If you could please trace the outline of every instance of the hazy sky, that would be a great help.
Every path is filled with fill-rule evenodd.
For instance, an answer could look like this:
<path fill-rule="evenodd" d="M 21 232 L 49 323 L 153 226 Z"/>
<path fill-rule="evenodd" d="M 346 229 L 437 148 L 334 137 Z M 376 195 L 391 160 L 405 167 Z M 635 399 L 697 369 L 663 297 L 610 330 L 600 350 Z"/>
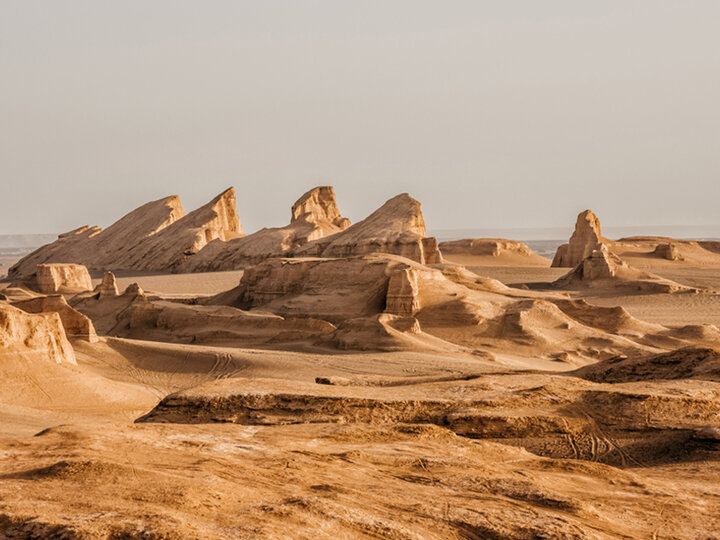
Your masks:
<path fill-rule="evenodd" d="M 171 194 L 180 194 L 187 212 L 233 184 L 238 192 L 238 209 L 246 231 L 288 223 L 290 205 L 304 191 L 317 184 L 334 184 L 342 212 L 356 222 L 398 192 L 408 191 L 421 202 L 430 229 L 570 226 L 580 210 L 590 206 L 606 225 L 720 225 L 720 1 L 681 0 L 467 0 L 344 0 L 140 0 L 0 0 L 0 234 L 61 232 L 86 223 L 105 226 L 143 202 Z"/>

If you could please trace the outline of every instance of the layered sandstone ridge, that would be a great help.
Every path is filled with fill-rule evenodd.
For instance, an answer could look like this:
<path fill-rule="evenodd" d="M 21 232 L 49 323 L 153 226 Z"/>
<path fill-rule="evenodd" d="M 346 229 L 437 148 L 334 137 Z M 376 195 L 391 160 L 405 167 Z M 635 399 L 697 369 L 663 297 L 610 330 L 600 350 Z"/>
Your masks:
<path fill-rule="evenodd" d="M 11 368 L 23 369 L 23 365 L 16 362 L 40 362 L 76 364 L 75 354 L 67 338 L 59 315 L 55 312 L 51 313 L 31 314 L 14 307 L 0 304 L 0 374 Z M 11 366 L 10 361 L 15 361 Z"/>
<path fill-rule="evenodd" d="M 341 214 L 336 201 L 334 190 L 331 186 L 319 186 L 305 193 L 291 206 L 291 222 L 286 227 L 264 228 L 252 234 L 226 242 L 220 241 L 213 242 L 178 268 L 179 271 L 187 272 L 210 271 L 236 269 L 256 264 L 267 258 L 285 256 L 311 241 L 335 234 L 349 227 L 351 222 Z"/>
<path fill-rule="evenodd" d="M 126 259 L 132 250 L 145 239 L 151 236 L 183 217 L 184 213 L 179 197 L 172 196 L 147 203 L 131 212 L 106 229 L 85 226 L 60 235 L 56 241 L 41 247 L 25 257 L 9 269 L 8 275 L 12 278 L 23 278 L 34 274 L 37 264 L 57 262 L 82 264 L 93 270 L 103 270 L 107 268 L 126 268 Z"/>
<path fill-rule="evenodd" d="M 273 257 L 342 257 L 374 253 L 398 254 L 420 263 L 441 263 L 442 257 L 436 239 L 427 237 L 420 203 L 407 194 L 401 194 L 391 199 L 361 222 L 351 226 L 350 221 L 341 215 L 332 186 L 319 186 L 305 193 L 292 205 L 290 223 L 284 227 L 263 229 L 247 236 L 243 235 L 236 209 L 235 189 L 230 188 L 199 209 L 185 216 L 178 197 L 171 197 L 147 204 L 132 212 L 105 230 L 85 227 L 60 235 L 57 241 L 42 247 L 24 258 L 9 270 L 9 276 L 16 279 L 32 276 L 37 264 L 60 262 L 82 264 L 91 270 L 120 270 L 194 272 L 242 269 Z"/>
<path fill-rule="evenodd" d="M 340 233 L 310 243 L 294 252 L 294 256 L 335 257 L 343 257 L 375 253 L 385 253 L 399 255 L 423 264 L 442 263 L 442 257 L 436 238 L 427 238 L 425 224 L 420 203 L 404 192 L 389 200 L 371 215 Z"/>
<path fill-rule="evenodd" d="M 148 203 L 131 212 L 104 230 L 97 227 L 83 227 L 62 235 L 54 242 L 38 249 L 21 260 L 8 271 L 11 278 L 27 277 L 33 274 L 37 264 L 60 262 L 82 264 L 92 270 L 123 269 L 150 271 L 166 271 L 172 269 L 214 239 L 228 240 L 241 234 L 241 226 L 237 215 L 234 188 L 229 188 L 204 206 L 187 215 L 183 211 L 179 197 L 172 196 Z"/>

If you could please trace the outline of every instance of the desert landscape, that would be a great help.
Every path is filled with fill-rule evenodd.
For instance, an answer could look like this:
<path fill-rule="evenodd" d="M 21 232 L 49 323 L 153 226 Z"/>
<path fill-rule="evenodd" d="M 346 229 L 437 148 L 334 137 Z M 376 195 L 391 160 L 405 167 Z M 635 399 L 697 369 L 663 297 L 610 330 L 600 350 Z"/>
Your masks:
<path fill-rule="evenodd" d="M 356 0 L 0 0 L 0 540 L 720 540 L 720 42 L 718 1 Z"/>
<path fill-rule="evenodd" d="M 657 238 L 606 239 L 593 212 L 580 213 L 572 236 L 551 262 L 515 240 L 474 238 L 442 242 L 428 236 L 420 203 L 408 194 L 396 195 L 356 224 L 343 217 L 332 186 L 318 186 L 292 203 L 289 224 L 244 235 L 232 187 L 187 215 L 176 195 L 147 203 L 105 229 L 83 225 L 14 262 L 0 288 L 0 412 L 0 537 L 22 538 L 719 538 L 720 514 L 720 249 L 713 243 Z"/>

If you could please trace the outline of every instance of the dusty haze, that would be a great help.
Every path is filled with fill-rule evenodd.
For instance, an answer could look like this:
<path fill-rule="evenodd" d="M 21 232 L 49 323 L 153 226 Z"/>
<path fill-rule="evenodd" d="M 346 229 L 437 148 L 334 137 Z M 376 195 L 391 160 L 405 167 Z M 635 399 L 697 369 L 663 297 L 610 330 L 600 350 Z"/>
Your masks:
<path fill-rule="evenodd" d="M 572 223 L 578 211 L 591 206 L 610 225 L 717 225 L 720 161 L 719 143 L 720 39 L 717 32 L 720 4 L 714 1 L 653 1 L 373 2 L 303 1 L 125 2 L 5 0 L 0 7 L 0 178 L 4 202 L 0 228 L 2 234 L 60 232 L 87 222 L 104 226 L 145 201 L 177 192 L 190 210 L 231 184 L 238 188 L 238 211 L 247 231 L 288 222 L 287 207 L 300 193 L 316 184 L 334 184 L 343 213 L 355 222 L 397 192 L 410 191 L 422 204 L 429 227 L 439 229 L 482 227 L 559 227 Z"/>

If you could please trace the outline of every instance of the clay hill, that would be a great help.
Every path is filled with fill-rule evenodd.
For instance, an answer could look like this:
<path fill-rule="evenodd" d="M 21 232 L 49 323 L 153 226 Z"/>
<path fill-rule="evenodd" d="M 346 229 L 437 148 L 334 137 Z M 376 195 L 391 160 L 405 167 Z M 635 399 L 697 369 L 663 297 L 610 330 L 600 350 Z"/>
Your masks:
<path fill-rule="evenodd" d="M 551 261 L 534 252 L 525 244 L 516 240 L 483 238 L 474 238 L 441 242 L 439 246 L 444 258 L 450 262 L 471 266 L 550 266 Z"/>
<path fill-rule="evenodd" d="M 81 264 L 92 270 L 117 269 L 148 270 L 171 270 L 214 239 L 228 240 L 241 234 L 242 230 L 237 214 L 234 189 L 230 188 L 199 209 L 185 215 L 178 197 L 173 196 L 148 203 L 131 212 L 104 230 L 97 227 L 83 227 L 59 236 L 58 240 L 31 253 L 9 269 L 8 276 L 13 279 L 34 275 L 38 264 L 53 263 L 74 263 Z"/>
<path fill-rule="evenodd" d="M 574 231 L 568 243 L 559 247 L 552 263 L 552 267 L 574 267 L 596 250 L 604 246 L 610 251 L 633 266 L 639 268 L 683 268 L 693 267 L 697 268 L 708 267 L 715 268 L 720 267 L 720 242 L 687 240 L 680 240 L 666 237 L 643 236 L 622 238 L 618 240 L 611 240 L 603 237 L 598 217 L 589 209 L 579 214 Z"/>

